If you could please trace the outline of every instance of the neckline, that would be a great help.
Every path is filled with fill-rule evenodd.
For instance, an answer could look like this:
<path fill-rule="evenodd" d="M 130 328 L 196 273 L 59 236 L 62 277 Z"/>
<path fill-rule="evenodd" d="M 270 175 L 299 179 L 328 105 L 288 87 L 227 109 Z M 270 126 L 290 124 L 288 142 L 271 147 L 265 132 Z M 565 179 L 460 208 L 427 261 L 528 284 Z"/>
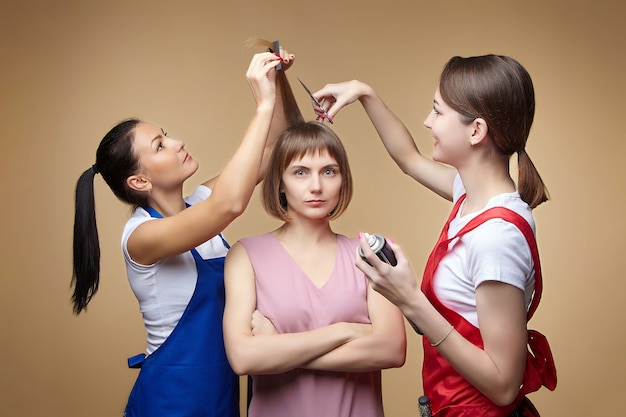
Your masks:
<path fill-rule="evenodd" d="M 335 233 L 336 237 L 336 241 L 335 258 L 334 263 L 329 275 L 322 284 L 321 286 L 318 286 L 304 270 L 296 261 L 282 243 L 272 232 L 268 233 L 270 237 L 280 248 L 289 259 L 292 264 L 297 268 L 305 279 L 306 283 L 318 291 L 321 291 L 328 287 L 331 282 L 336 274 L 337 265 L 339 256 L 339 235 Z"/>
<path fill-rule="evenodd" d="M 466 214 L 462 215 L 464 207 L 467 201 L 467 197 L 462 201 L 460 205 L 457 213 L 454 220 L 461 221 L 470 220 L 475 217 L 487 210 L 494 207 L 501 206 L 505 207 L 505 200 L 495 204 L 494 200 L 500 198 L 504 199 L 515 198 L 521 198 L 517 190 L 514 191 L 501 193 L 490 197 L 486 204 L 479 210 Z"/>

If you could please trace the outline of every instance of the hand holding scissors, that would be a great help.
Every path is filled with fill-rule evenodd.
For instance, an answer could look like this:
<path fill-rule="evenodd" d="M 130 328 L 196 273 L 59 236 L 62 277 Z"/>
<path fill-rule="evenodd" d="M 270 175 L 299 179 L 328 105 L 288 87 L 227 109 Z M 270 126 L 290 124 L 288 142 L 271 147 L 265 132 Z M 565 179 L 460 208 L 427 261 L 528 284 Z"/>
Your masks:
<path fill-rule="evenodd" d="M 298 80 L 300 83 L 304 88 L 311 98 L 316 105 L 323 114 L 323 117 L 327 119 L 331 124 L 334 124 L 333 119 L 327 112 L 320 102 L 315 98 L 311 92 L 303 82 L 298 78 Z M 322 115 L 318 115 L 319 118 Z"/>
<path fill-rule="evenodd" d="M 357 80 L 352 80 L 338 83 L 327 84 L 321 89 L 316 92 L 315 96 L 320 98 L 317 102 L 324 103 L 326 112 L 323 113 L 336 115 L 342 108 L 358 100 L 362 101 L 362 105 L 366 106 L 366 102 L 371 103 L 370 98 L 376 97 L 375 91 L 368 85 Z M 325 117 L 319 112 L 320 117 Z M 379 102 L 379 100 L 374 100 L 374 102 Z"/>

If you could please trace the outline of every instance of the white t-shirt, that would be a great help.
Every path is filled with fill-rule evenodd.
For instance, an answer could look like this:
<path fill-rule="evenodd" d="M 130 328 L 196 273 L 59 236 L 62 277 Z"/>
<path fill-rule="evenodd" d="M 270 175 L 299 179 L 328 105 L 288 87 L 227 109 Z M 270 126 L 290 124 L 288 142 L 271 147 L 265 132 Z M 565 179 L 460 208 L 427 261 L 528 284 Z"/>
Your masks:
<path fill-rule="evenodd" d="M 182 254 L 161 260 L 151 265 L 141 265 L 131 259 L 128 253 L 127 246 L 128 238 L 139 225 L 145 222 L 154 220 L 146 210 L 138 207 L 127 222 L 124 228 L 122 236 L 122 246 L 129 283 L 138 301 L 147 334 L 147 353 L 151 354 L 165 341 L 179 321 L 194 292 L 197 278 L 197 270 L 193 256 L 190 251 Z M 219 235 L 195 248 L 204 259 L 212 259 L 226 256 L 228 250 Z M 212 190 L 204 186 L 200 186 L 185 200 L 190 206 L 209 197 Z"/>
<path fill-rule="evenodd" d="M 529 307 L 534 289 L 534 264 L 528 243 L 522 233 L 515 225 L 501 219 L 491 219 L 461 237 L 450 242 L 448 254 L 443 258 L 434 275 L 434 289 L 437 296 L 445 306 L 455 311 L 475 326 L 479 327 L 476 306 L 475 292 L 479 285 L 486 281 L 499 281 L 515 286 L 524 292 L 527 308 Z M 513 210 L 524 218 L 535 233 L 535 226 L 530 207 L 521 199 L 520 194 L 516 191 L 495 196 L 490 200 L 483 210 L 461 217 L 463 203 L 455 218 L 451 221 L 448 233 L 449 238 L 453 236 L 473 218 L 489 208 L 500 206 Z M 466 191 L 458 174 L 453 185 L 453 199 L 455 203 Z"/>

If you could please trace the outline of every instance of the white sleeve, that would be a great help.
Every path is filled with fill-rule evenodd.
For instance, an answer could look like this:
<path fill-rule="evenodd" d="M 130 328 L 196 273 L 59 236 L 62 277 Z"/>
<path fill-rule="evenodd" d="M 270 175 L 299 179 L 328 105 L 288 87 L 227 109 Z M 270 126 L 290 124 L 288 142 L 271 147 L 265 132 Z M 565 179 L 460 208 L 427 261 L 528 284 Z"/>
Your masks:
<path fill-rule="evenodd" d="M 485 281 L 498 281 L 512 285 L 526 292 L 531 287 L 531 281 L 534 277 L 534 266 L 530 249 L 526 240 L 521 231 L 512 223 L 499 219 L 491 219 L 478 227 L 468 236 L 471 240 L 468 244 L 468 270 L 476 288 Z"/>
<path fill-rule="evenodd" d="M 143 208 L 138 208 L 127 222 L 124 227 L 121 240 L 122 250 L 127 264 L 134 269 L 142 270 L 148 265 L 143 265 L 135 262 L 131 257 L 128 252 L 127 243 L 130 236 L 136 229 L 140 225 L 146 222 L 154 219 Z"/>
<path fill-rule="evenodd" d="M 188 204 L 193 205 L 197 203 L 207 199 L 212 193 L 212 189 L 209 188 L 203 185 L 200 185 L 195 189 L 191 195 L 185 198 L 185 200 Z"/>
<path fill-rule="evenodd" d="M 453 185 L 453 202 L 457 203 L 457 201 L 462 195 L 466 193 L 466 191 L 464 187 L 464 185 L 459 174 L 457 173 L 454 180 Z"/>

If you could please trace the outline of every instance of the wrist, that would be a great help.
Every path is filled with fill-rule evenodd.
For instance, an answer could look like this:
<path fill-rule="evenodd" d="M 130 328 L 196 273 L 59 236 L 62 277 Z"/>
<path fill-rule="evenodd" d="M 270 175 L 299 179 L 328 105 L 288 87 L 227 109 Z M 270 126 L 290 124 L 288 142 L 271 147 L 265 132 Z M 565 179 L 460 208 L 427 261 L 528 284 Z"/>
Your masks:
<path fill-rule="evenodd" d="M 273 114 L 274 109 L 275 105 L 275 99 L 269 100 L 271 99 L 266 99 L 256 104 L 257 105 L 256 110 L 257 114 L 265 115 L 269 114 Z"/>
<path fill-rule="evenodd" d="M 376 94 L 373 88 L 367 84 L 364 83 L 359 81 L 355 80 L 356 83 L 358 83 L 359 99 L 360 102 L 366 101 L 370 98 L 374 97 Z"/>
<path fill-rule="evenodd" d="M 401 311 L 415 332 L 420 335 L 423 335 L 421 324 L 423 320 L 424 314 L 423 310 L 421 307 L 423 304 L 421 298 L 427 301 L 423 293 L 418 289 L 415 294 L 407 298 L 405 302 L 398 304 L 398 307 Z"/>

